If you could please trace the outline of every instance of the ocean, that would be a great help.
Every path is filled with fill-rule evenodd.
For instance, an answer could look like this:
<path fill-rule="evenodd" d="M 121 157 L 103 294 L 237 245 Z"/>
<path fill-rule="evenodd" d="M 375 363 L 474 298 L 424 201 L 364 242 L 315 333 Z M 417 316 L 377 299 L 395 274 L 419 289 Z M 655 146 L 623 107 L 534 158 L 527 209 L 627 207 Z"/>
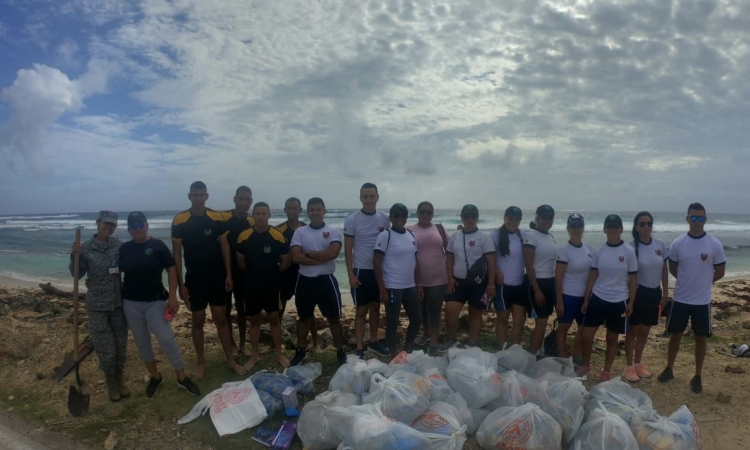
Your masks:
<path fill-rule="evenodd" d="M 0 216 L 0 275 L 25 281 L 48 281 L 63 287 L 72 287 L 72 278 L 68 272 L 69 250 L 74 239 L 76 227 L 83 227 L 82 240 L 89 239 L 96 231 L 95 221 L 99 213 L 69 213 L 65 214 L 44 214 Z M 727 276 L 750 276 L 750 215 L 738 214 L 710 214 L 706 229 L 722 241 L 727 255 Z M 565 220 L 570 213 L 579 212 L 585 217 L 587 228 L 583 241 L 595 246 L 601 245 L 606 239 L 602 229 L 604 217 L 612 212 L 590 211 L 559 211 L 551 232 L 561 246 L 566 240 Z M 688 231 L 684 213 L 668 213 L 652 211 L 654 218 L 654 236 L 662 239 L 669 245 L 678 235 Z M 146 211 L 152 236 L 169 242 L 171 221 L 177 211 Z M 489 231 L 502 225 L 503 210 L 480 210 L 480 229 Z M 460 221 L 458 209 L 436 210 L 433 222 L 444 224 L 447 230 L 455 230 Z M 343 229 L 344 220 L 355 209 L 330 209 L 325 222 Z M 343 287 L 347 284 L 343 250 L 337 261 L 336 275 Z M 124 241 L 129 240 L 125 220 L 128 212 L 118 212 L 121 219 L 115 236 Z M 624 240 L 629 240 L 631 224 L 636 212 L 614 212 L 620 214 L 625 224 Z M 277 224 L 286 220 L 282 210 L 272 210 L 271 224 Z M 533 216 L 533 211 L 524 211 L 524 228 Z M 412 210 L 408 223 L 416 223 L 416 211 Z"/>

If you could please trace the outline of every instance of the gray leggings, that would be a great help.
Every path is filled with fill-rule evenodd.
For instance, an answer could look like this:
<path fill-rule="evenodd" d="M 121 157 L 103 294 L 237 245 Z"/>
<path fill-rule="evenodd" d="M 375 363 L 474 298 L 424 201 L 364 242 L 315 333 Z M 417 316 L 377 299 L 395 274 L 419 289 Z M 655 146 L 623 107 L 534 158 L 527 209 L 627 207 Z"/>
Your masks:
<path fill-rule="evenodd" d="M 389 299 L 385 306 L 386 312 L 386 341 L 391 354 L 395 354 L 397 343 L 396 336 L 400 321 L 400 313 L 402 304 L 407 313 L 409 320 L 406 337 L 406 343 L 411 343 L 418 335 L 422 322 L 421 308 L 416 287 L 404 289 L 388 289 Z M 393 301 L 389 298 L 393 295 Z"/>
<path fill-rule="evenodd" d="M 421 304 L 422 315 L 423 321 L 427 321 L 431 330 L 439 330 L 441 322 L 442 310 L 445 297 L 447 290 L 447 285 L 438 285 L 440 286 L 423 287 L 424 295 L 424 300 Z"/>
<path fill-rule="evenodd" d="M 150 362 L 155 360 L 151 339 L 151 333 L 153 333 L 166 355 L 173 369 L 177 371 L 183 369 L 183 360 L 179 348 L 176 343 L 170 322 L 164 318 L 166 307 L 166 301 L 142 302 L 123 299 L 123 307 L 129 328 L 132 330 L 133 336 L 141 358 L 145 362 Z"/>

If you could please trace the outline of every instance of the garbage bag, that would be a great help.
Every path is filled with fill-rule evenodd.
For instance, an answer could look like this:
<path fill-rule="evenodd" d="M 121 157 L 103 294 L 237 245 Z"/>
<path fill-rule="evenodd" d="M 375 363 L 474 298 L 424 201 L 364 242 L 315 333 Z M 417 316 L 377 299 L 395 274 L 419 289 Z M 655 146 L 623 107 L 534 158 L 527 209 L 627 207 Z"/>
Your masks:
<path fill-rule="evenodd" d="M 529 394 L 529 401 L 538 405 L 562 427 L 564 442 L 570 442 L 576 434 L 584 419 L 587 390 L 579 380 L 567 379 L 563 381 L 555 382 L 542 381 L 534 391 Z"/>
<path fill-rule="evenodd" d="M 473 418 L 473 414 L 465 400 L 461 394 L 455 392 L 447 397 L 444 402 L 449 404 L 455 407 L 457 411 L 457 417 L 460 423 L 467 426 L 467 435 L 473 435 L 481 422 L 475 422 Z"/>
<path fill-rule="evenodd" d="M 430 401 L 445 401 L 454 391 L 451 387 L 446 377 L 436 368 L 428 369 L 423 375 L 430 381 Z"/>
<path fill-rule="evenodd" d="M 373 358 L 366 361 L 367 368 L 372 374 L 379 373 L 387 377 L 391 376 L 395 370 L 385 363 L 375 358 Z"/>
<path fill-rule="evenodd" d="M 397 370 L 390 378 L 386 378 L 379 374 L 372 375 L 370 386 L 370 392 L 364 395 L 362 399 L 364 403 L 379 404 L 381 410 L 385 416 L 407 424 L 411 423 L 428 409 L 430 401 L 430 383 L 428 379 L 419 375 L 402 370 Z"/>
<path fill-rule="evenodd" d="M 322 375 L 322 364 L 319 362 L 314 362 L 295 366 L 291 366 L 284 371 L 284 375 L 288 376 L 293 382 L 297 388 L 299 393 L 303 395 L 312 395 L 314 392 L 314 381 Z"/>
<path fill-rule="evenodd" d="M 333 448 L 342 441 L 335 432 L 331 424 L 329 409 L 335 406 L 342 407 L 347 407 L 361 404 L 361 399 L 354 394 L 340 391 L 326 391 L 318 396 L 303 407 L 297 424 L 297 433 L 305 446 L 311 450 L 327 450 Z"/>
<path fill-rule="evenodd" d="M 451 362 L 459 355 L 465 350 L 460 348 L 454 346 L 454 347 L 449 348 L 447 352 L 446 351 L 446 356 L 450 364 L 450 362 Z"/>
<path fill-rule="evenodd" d="M 599 405 L 592 412 L 587 422 L 580 427 L 573 440 L 571 445 L 570 450 L 639 450 L 638 444 L 634 436 L 627 423 L 617 415 L 607 411 L 603 406 Z"/>
<path fill-rule="evenodd" d="M 347 412 L 351 416 L 350 420 L 351 426 L 344 430 L 342 442 L 354 449 L 361 450 L 388 450 L 392 449 L 405 450 L 419 450 L 430 449 L 431 441 L 422 433 L 401 422 L 392 420 L 384 415 L 376 405 L 366 404 L 366 405 L 350 407 Z M 342 414 L 341 408 L 334 408 L 338 414 Z"/>
<path fill-rule="evenodd" d="M 282 400 L 274 397 L 270 394 L 264 391 L 257 391 L 260 399 L 263 405 L 266 410 L 268 417 L 271 418 L 281 414 L 284 412 L 285 408 Z"/>
<path fill-rule="evenodd" d="M 600 404 L 610 412 L 616 414 L 622 418 L 631 426 L 635 417 L 645 420 L 653 419 L 656 415 L 651 398 L 644 392 L 638 389 L 634 389 L 618 377 L 608 381 L 600 383 L 592 388 L 590 392 L 586 408 L 586 417 Z"/>
<path fill-rule="evenodd" d="M 520 406 L 526 402 L 528 394 L 532 392 L 537 387 L 537 382 L 531 378 L 514 370 L 511 370 L 500 374 L 502 381 L 500 392 L 497 398 L 486 405 L 485 408 L 491 411 L 501 407 L 515 407 Z"/>
<path fill-rule="evenodd" d="M 669 417 L 669 420 L 689 427 L 699 449 L 703 450 L 704 446 L 702 433 L 700 429 L 699 425 L 691 412 L 687 406 L 683 405 Z"/>
<path fill-rule="evenodd" d="M 470 407 L 481 408 L 499 396 L 502 380 L 496 371 L 497 363 L 495 356 L 475 347 L 465 350 L 454 358 L 450 363 L 446 372 L 446 376 L 452 388 L 463 396 Z"/>
<path fill-rule="evenodd" d="M 355 355 L 348 355 L 347 362 L 340 367 L 338 369 L 329 382 L 329 391 L 339 390 L 352 393 L 356 395 L 361 396 L 370 390 L 370 381 L 371 373 L 366 362 L 361 360 Z"/>
<path fill-rule="evenodd" d="M 442 402 L 432 402 L 425 413 L 415 420 L 411 427 L 424 433 L 427 438 L 432 442 L 430 450 L 461 450 L 466 440 L 466 425 L 461 424 L 457 417 L 457 412 L 456 408 L 449 404 Z"/>
<path fill-rule="evenodd" d="M 401 370 L 417 374 L 416 366 L 409 363 L 409 355 L 406 351 L 402 351 L 394 358 L 389 362 L 388 367 L 394 372 L 398 370 Z"/>
<path fill-rule="evenodd" d="M 484 450 L 492 450 L 504 448 L 511 449 L 521 448 L 527 450 L 561 450 L 562 429 L 558 423 L 538 406 L 532 403 L 528 403 L 518 407 L 500 408 L 489 414 L 477 431 L 477 441 Z"/>
<path fill-rule="evenodd" d="M 493 411 L 488 409 L 482 408 L 468 408 L 469 413 L 471 418 L 471 426 L 467 425 L 467 435 L 474 435 L 479 427 L 490 413 Z"/>
<path fill-rule="evenodd" d="M 555 374 L 570 378 L 575 378 L 577 376 L 572 358 L 544 358 L 537 361 L 534 364 L 530 369 L 529 375 L 533 378 L 539 379 L 541 377 L 546 374 Z"/>
<path fill-rule="evenodd" d="M 641 450 L 696 450 L 700 448 L 692 429 L 690 426 L 657 415 L 654 420 L 645 420 L 638 416 L 634 417 L 631 429 Z"/>
<path fill-rule="evenodd" d="M 259 371 L 252 375 L 250 379 L 257 390 L 264 391 L 270 394 L 274 397 L 280 399 L 284 390 L 289 387 L 294 387 L 295 383 L 287 375 L 276 373 L 272 373 L 265 371 Z"/>
<path fill-rule="evenodd" d="M 525 350 L 519 344 L 515 344 L 507 349 L 496 353 L 498 369 L 501 373 L 510 370 L 514 370 L 519 373 L 528 374 L 532 367 L 536 361 L 535 356 Z"/>
<path fill-rule="evenodd" d="M 354 450 L 353 448 L 349 446 L 342 442 L 336 449 L 337 450 Z"/>

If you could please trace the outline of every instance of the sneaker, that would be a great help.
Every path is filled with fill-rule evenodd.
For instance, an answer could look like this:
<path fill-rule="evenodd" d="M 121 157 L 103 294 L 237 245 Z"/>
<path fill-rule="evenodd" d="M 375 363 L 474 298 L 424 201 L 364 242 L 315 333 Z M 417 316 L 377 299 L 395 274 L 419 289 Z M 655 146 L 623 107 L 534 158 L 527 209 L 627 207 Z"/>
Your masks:
<path fill-rule="evenodd" d="M 600 378 L 600 382 L 604 382 L 612 380 L 611 379 L 611 373 L 607 371 L 603 371 L 601 374 Z"/>
<path fill-rule="evenodd" d="M 299 348 L 296 349 L 295 355 L 291 361 L 290 362 L 290 366 L 296 366 L 301 364 L 306 358 L 307 353 L 305 349 Z"/>
<path fill-rule="evenodd" d="M 367 350 L 378 355 L 382 357 L 386 357 L 390 355 L 389 349 L 381 344 L 380 342 L 370 342 L 367 347 Z"/>
<path fill-rule="evenodd" d="M 436 346 L 432 347 L 431 345 L 428 350 L 428 356 L 433 357 L 439 356 L 438 355 L 438 347 Z"/>
<path fill-rule="evenodd" d="M 191 379 L 186 376 L 182 381 L 178 380 L 177 383 L 178 387 L 182 388 L 190 394 L 194 396 L 199 396 L 201 392 L 199 387 L 193 383 Z"/>
<path fill-rule="evenodd" d="M 581 364 L 575 371 L 579 378 L 580 377 L 586 377 L 591 374 L 590 366 L 588 366 Z"/>
<path fill-rule="evenodd" d="M 430 338 L 427 334 L 422 334 L 415 339 L 414 344 L 414 345 L 419 346 L 425 346 L 429 340 Z"/>
<path fill-rule="evenodd" d="M 664 369 L 664 370 L 658 377 L 658 381 L 662 383 L 665 383 L 674 380 L 674 376 L 673 372 L 671 368 L 668 367 Z"/>
<path fill-rule="evenodd" d="M 337 359 L 339 367 L 346 363 L 347 356 L 344 350 L 337 350 Z"/>
<path fill-rule="evenodd" d="M 163 380 L 161 376 L 158 378 L 151 377 L 147 385 L 146 390 L 146 394 L 149 398 L 153 397 L 157 394 L 159 387 Z"/>
<path fill-rule="evenodd" d="M 690 382 L 691 390 L 693 393 L 698 394 L 702 393 L 702 385 L 701 376 L 697 375 L 692 378 Z"/>
<path fill-rule="evenodd" d="M 365 360 L 365 352 L 363 349 L 360 349 L 356 350 L 355 354 L 359 359 L 364 360 Z"/>
<path fill-rule="evenodd" d="M 583 365 L 583 361 L 581 357 L 572 356 L 572 360 L 575 367 L 579 367 Z"/>
<path fill-rule="evenodd" d="M 646 367 L 641 364 L 635 364 L 635 370 L 637 374 L 640 378 L 648 378 L 652 377 L 653 374 L 649 371 L 648 371 Z"/>
<path fill-rule="evenodd" d="M 622 375 L 627 381 L 632 382 L 639 382 L 640 380 L 639 376 L 638 375 L 634 366 L 627 366 L 624 371 Z"/>
<path fill-rule="evenodd" d="M 448 351 L 451 348 L 457 345 L 458 341 L 454 338 L 447 338 L 438 348 L 439 352 L 443 353 Z"/>

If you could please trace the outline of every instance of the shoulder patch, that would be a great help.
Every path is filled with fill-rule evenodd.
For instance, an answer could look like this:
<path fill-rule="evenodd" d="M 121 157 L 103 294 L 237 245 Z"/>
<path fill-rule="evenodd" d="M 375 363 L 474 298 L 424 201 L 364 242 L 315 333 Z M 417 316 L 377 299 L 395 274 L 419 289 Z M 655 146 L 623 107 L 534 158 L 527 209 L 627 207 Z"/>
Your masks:
<path fill-rule="evenodd" d="M 275 226 L 275 227 L 279 232 L 283 233 L 287 230 L 288 226 L 288 221 L 286 221 L 282 223 Z"/>
<path fill-rule="evenodd" d="M 273 227 L 270 227 L 269 230 L 270 235 L 277 241 L 281 243 L 286 243 L 286 240 L 283 234 L 277 229 Z"/>
<path fill-rule="evenodd" d="M 253 228 L 249 228 L 240 233 L 238 237 L 237 244 L 240 244 L 247 240 L 252 235 L 254 231 Z"/>
<path fill-rule="evenodd" d="M 212 220 L 220 222 L 224 222 L 225 220 L 223 213 L 213 210 L 209 208 L 206 208 L 206 215 L 212 219 Z"/>
<path fill-rule="evenodd" d="M 222 211 L 218 213 L 221 214 L 223 221 L 225 221 L 229 220 L 232 216 L 233 215 L 232 210 L 225 210 L 227 211 Z"/>
<path fill-rule="evenodd" d="M 173 220 L 172 226 L 180 225 L 188 221 L 191 216 L 190 210 L 186 210 L 182 212 L 177 214 Z"/>

